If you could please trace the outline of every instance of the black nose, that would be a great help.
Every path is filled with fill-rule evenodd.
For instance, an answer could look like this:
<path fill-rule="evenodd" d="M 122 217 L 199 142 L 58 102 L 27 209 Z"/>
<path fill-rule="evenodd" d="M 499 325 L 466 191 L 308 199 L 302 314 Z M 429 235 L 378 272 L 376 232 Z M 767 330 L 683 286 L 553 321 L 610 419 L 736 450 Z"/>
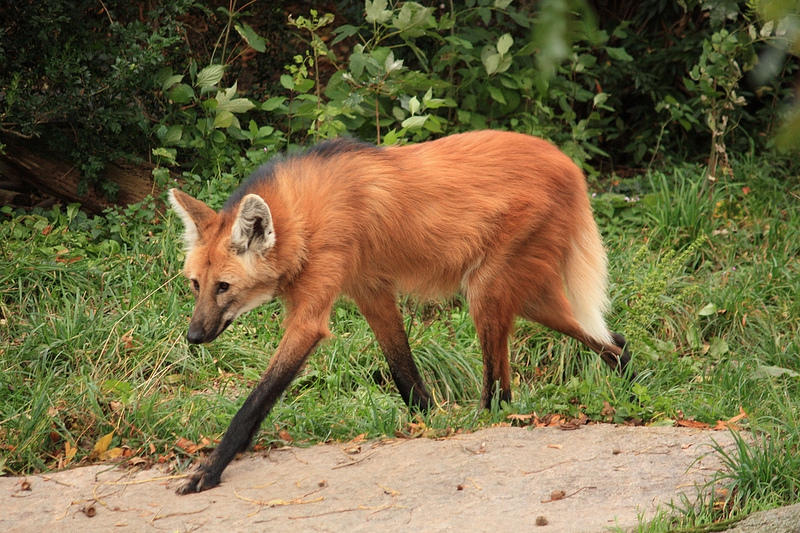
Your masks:
<path fill-rule="evenodd" d="M 199 328 L 190 327 L 190 328 L 187 334 L 187 341 L 191 344 L 200 344 L 204 342 L 205 334 L 203 330 Z"/>

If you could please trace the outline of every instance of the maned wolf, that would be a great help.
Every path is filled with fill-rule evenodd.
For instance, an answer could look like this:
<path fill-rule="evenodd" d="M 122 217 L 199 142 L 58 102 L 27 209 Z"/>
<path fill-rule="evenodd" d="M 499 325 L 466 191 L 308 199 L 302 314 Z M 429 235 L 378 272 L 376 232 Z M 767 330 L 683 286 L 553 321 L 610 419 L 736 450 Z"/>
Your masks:
<path fill-rule="evenodd" d="M 397 303 L 398 292 L 436 298 L 460 291 L 466 296 L 482 349 L 484 366 L 481 405 L 489 408 L 496 385 L 500 400 L 511 400 L 508 340 L 517 315 L 577 339 L 598 353 L 606 363 L 622 372 L 630 359 L 623 337 L 608 330 L 603 316 L 607 308 L 607 259 L 591 209 L 584 176 L 569 157 L 544 140 L 517 133 L 483 130 L 402 147 L 377 147 L 347 139 L 328 140 L 301 154 L 275 159 L 254 172 L 228 200 L 220 212 L 173 188 L 169 199 L 184 223 L 187 254 L 184 271 L 197 301 L 186 338 L 191 344 L 211 342 L 238 317 L 279 295 L 286 303 L 285 333 L 263 377 L 233 419 L 218 447 L 178 490 L 181 494 L 216 487 L 223 471 L 236 454 L 245 450 L 275 403 L 317 345 L 330 334 L 328 324 L 332 306 L 341 293 L 353 299 L 368 322 L 386 358 L 398 390 L 409 407 L 428 409 L 432 401 L 414 362 Z"/>

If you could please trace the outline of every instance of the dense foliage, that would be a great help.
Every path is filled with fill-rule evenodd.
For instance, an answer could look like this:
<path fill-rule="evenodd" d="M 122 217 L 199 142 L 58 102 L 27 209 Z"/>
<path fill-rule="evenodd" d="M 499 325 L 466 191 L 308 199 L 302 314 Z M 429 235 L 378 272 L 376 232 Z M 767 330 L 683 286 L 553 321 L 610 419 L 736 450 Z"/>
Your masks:
<path fill-rule="evenodd" d="M 0 116 L 2 130 L 19 135 L 41 137 L 73 159 L 87 180 L 113 194 L 113 186 L 96 179 L 105 162 L 122 156 L 151 158 L 185 172 L 190 182 L 225 189 L 208 181 L 213 177 L 233 182 L 277 150 L 344 133 L 387 144 L 486 127 L 523 131 L 551 139 L 590 171 L 648 167 L 673 158 L 709 161 L 709 176 L 729 171 L 728 154 L 771 149 L 778 120 L 787 112 L 797 60 L 786 52 L 792 38 L 791 1 L 769 0 L 753 4 L 729 0 L 608 2 L 575 0 L 544 0 L 535 4 L 508 0 L 469 0 L 445 3 L 345 0 L 313 9 L 302 2 L 278 2 L 262 5 L 193 0 L 153 3 L 150 13 L 129 2 L 57 1 L 9 3 L 0 9 L 5 25 L 0 34 Z"/>

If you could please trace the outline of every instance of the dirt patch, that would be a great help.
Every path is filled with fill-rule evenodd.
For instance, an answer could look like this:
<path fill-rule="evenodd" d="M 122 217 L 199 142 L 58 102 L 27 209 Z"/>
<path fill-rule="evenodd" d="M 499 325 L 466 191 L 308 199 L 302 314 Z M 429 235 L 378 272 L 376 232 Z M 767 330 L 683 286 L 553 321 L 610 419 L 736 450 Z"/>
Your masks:
<path fill-rule="evenodd" d="M 680 428 L 625 427 L 600 424 L 569 431 L 552 428 L 494 428 L 444 439 L 384 440 L 352 444 L 330 444 L 249 454 L 231 464 L 224 473 L 221 486 L 199 494 L 178 497 L 173 490 L 178 481 L 155 468 L 131 473 L 104 464 L 25 478 L 0 478 L 0 531 L 94 532 L 199 531 L 481 531 L 504 529 L 550 532 L 600 532 L 614 526 L 636 526 L 638 515 L 652 516 L 658 505 L 674 500 L 679 493 L 695 494 L 695 484 L 706 482 L 719 466 L 708 445 L 714 441 L 723 446 L 732 445 L 731 434 Z"/>

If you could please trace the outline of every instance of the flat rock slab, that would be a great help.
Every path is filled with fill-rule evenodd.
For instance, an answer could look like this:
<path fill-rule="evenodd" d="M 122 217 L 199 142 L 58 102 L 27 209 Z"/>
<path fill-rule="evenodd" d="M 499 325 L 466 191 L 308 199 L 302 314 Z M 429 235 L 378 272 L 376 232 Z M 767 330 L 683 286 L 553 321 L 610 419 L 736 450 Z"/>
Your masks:
<path fill-rule="evenodd" d="M 696 494 L 695 485 L 706 483 L 720 466 L 709 445 L 714 441 L 724 447 L 732 446 L 731 434 L 682 428 L 630 427 L 596 424 L 569 431 L 552 428 L 493 428 L 443 439 L 386 440 L 273 450 L 266 454 L 247 454 L 227 467 L 219 487 L 196 495 L 178 496 L 173 492 L 178 480 L 156 469 L 135 472 L 99 465 L 22 478 L 0 478 L 0 532 L 95 532 L 200 531 L 216 532 L 281 531 L 426 531 L 486 531 L 507 530 L 580 533 L 606 531 L 608 527 L 635 527 L 639 515 L 652 516 L 659 505 L 675 500 L 678 493 Z"/>
<path fill-rule="evenodd" d="M 727 531 L 730 533 L 800 533 L 800 504 L 796 504 L 791 506 L 754 513 L 735 525 Z"/>

